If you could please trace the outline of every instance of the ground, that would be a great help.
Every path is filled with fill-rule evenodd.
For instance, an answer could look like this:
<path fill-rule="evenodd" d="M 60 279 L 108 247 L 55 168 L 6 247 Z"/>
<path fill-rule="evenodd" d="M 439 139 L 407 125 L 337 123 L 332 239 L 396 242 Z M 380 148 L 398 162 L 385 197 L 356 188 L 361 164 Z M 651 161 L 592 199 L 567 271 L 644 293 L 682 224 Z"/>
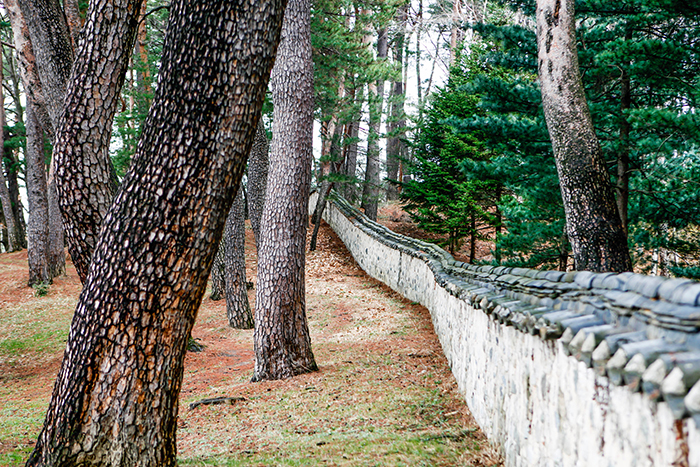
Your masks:
<path fill-rule="evenodd" d="M 318 250 L 307 256 L 307 306 L 313 348 L 320 371 L 283 381 L 250 383 L 253 367 L 252 332 L 228 328 L 224 301 L 204 300 L 192 336 L 205 347 L 203 352 L 187 354 L 179 414 L 178 455 L 181 465 L 276 465 L 399 466 L 499 465 L 503 464 L 473 420 L 459 393 L 432 328 L 428 310 L 408 301 L 362 272 L 334 233 L 324 224 L 320 232 Z M 26 287 L 26 252 L 0 254 L 0 466 L 23 465 L 39 432 L 81 285 L 74 270 L 70 266 L 68 275 L 57 279 L 47 292 Z M 255 252 L 249 227 L 247 231 L 247 259 L 249 280 L 255 283 Z M 189 404 L 207 398 L 226 396 L 243 399 L 230 404 L 204 405 L 189 410 Z"/>

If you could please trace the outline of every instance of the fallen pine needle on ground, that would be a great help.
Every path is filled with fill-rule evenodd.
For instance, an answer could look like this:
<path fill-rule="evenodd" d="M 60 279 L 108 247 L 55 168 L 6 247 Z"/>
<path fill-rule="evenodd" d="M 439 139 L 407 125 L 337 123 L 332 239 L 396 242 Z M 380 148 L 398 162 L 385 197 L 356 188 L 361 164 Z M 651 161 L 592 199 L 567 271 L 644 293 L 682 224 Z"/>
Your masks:
<path fill-rule="evenodd" d="M 475 423 L 458 391 L 432 327 L 428 310 L 408 301 L 365 274 L 356 264 L 339 239 L 325 223 L 320 232 L 318 250 L 307 254 L 307 309 L 313 348 L 320 371 L 281 381 L 251 383 L 254 357 L 252 332 L 228 328 L 224 300 L 214 301 L 205 296 L 192 336 L 205 350 L 187 354 L 178 421 L 178 458 L 182 466 L 322 466 L 483 466 L 502 465 L 502 460 Z M 0 466 L 23 465 L 34 444 L 42 424 L 80 288 L 79 280 L 71 267 L 67 276 L 57 279 L 44 297 L 26 286 L 26 252 L 0 254 Z M 248 280 L 256 284 L 256 259 L 252 234 L 248 225 L 246 233 Z M 255 290 L 248 292 L 253 307 Z"/>

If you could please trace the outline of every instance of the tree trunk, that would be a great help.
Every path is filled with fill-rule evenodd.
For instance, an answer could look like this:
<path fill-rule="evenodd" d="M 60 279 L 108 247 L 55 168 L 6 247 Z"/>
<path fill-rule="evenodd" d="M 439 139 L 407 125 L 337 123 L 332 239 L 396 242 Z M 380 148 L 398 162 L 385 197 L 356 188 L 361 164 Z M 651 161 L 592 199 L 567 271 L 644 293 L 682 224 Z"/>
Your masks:
<path fill-rule="evenodd" d="M 75 313 L 65 353 L 42 431 L 27 466 L 175 466 L 178 396 L 181 387 L 185 349 L 205 289 L 216 246 L 222 234 L 226 216 L 243 173 L 262 106 L 281 25 L 284 2 L 277 0 L 234 3 L 222 0 L 199 2 L 173 0 L 157 90 L 138 150 L 105 221 L 88 277 Z"/>
<path fill-rule="evenodd" d="M 622 272 L 632 270 L 625 234 L 622 228 L 610 180 L 606 170 L 599 143 L 593 128 L 580 77 L 575 41 L 573 0 L 537 0 L 537 33 L 539 64 L 538 71 L 545 117 L 552 142 L 566 215 L 567 232 L 571 243 L 576 269 L 581 270 Z"/>
<path fill-rule="evenodd" d="M 30 38 L 27 24 L 16 0 L 5 0 L 4 4 L 9 17 L 13 33 L 13 38 L 19 64 L 19 72 L 24 90 L 27 95 L 27 99 L 33 101 L 35 113 L 38 117 L 42 127 L 53 141 L 55 135 L 53 122 L 48 112 L 49 105 L 47 104 L 36 63 L 36 60 Z M 18 108 L 22 108 L 20 102 Z"/>
<path fill-rule="evenodd" d="M 44 161 L 44 148 L 43 131 L 40 126 L 30 100 L 26 109 L 26 148 L 25 152 L 27 192 L 29 211 L 29 217 L 27 233 L 28 247 L 29 286 L 44 283 L 50 283 L 52 278 L 49 269 L 49 221 L 48 188 L 46 176 L 46 165 Z"/>
<path fill-rule="evenodd" d="M 335 127 L 334 132 L 329 150 L 330 158 L 329 172 L 325 177 L 321 185 L 317 202 L 312 217 L 312 223 L 314 227 L 310 241 L 309 251 L 316 251 L 317 239 L 323 215 L 327 202 L 328 197 L 335 184 L 331 177 L 333 174 L 337 174 L 344 162 L 339 159 L 340 147 L 340 141 L 342 134 L 341 127 L 343 126 L 339 125 Z"/>
<path fill-rule="evenodd" d="M 38 73 L 45 99 L 48 113 L 55 130 L 58 126 L 59 119 L 64 107 L 64 98 L 73 63 L 73 49 L 65 17 L 58 0 L 17 0 L 24 20 L 28 29 Z"/>
<path fill-rule="evenodd" d="M 219 243 L 212 267 L 210 276 L 212 285 L 210 299 L 216 301 L 223 299 L 225 296 L 225 269 L 226 265 L 225 260 L 225 253 L 227 240 L 227 236 L 225 234 Z"/>
<path fill-rule="evenodd" d="M 344 196 L 349 202 L 354 204 L 357 198 L 356 180 L 357 158 L 358 150 L 360 121 L 362 117 L 362 105 L 364 98 L 363 86 L 353 87 L 352 93 L 354 100 L 352 121 L 348 124 L 349 130 L 345 142 L 344 172 L 348 180 L 345 185 Z"/>
<path fill-rule="evenodd" d="M 79 0 L 63 0 L 64 10 L 67 24 L 71 39 L 72 45 L 74 50 L 77 49 L 79 40 L 79 34 L 82 28 L 82 24 L 83 22 L 81 18 L 79 4 Z"/>
<path fill-rule="evenodd" d="M 453 8 L 451 22 L 450 49 L 450 59 L 449 63 L 450 67 L 454 66 L 457 55 L 457 50 L 460 44 L 461 44 L 462 36 L 461 22 L 462 18 L 461 0 L 453 0 Z"/>
<path fill-rule="evenodd" d="M 5 227 L 7 231 L 8 245 L 7 247 L 9 252 L 21 250 L 19 239 L 17 237 L 17 228 L 15 224 L 15 217 L 13 214 L 12 203 L 8 184 L 4 172 L 4 164 L 0 163 L 0 201 L 2 205 L 2 209 L 5 220 Z M 4 131 L 1 130 L 5 125 L 4 96 L 2 89 L 0 89 L 0 148 L 2 148 L 4 143 Z M 0 84 L 2 81 L 2 67 L 0 67 Z"/>
<path fill-rule="evenodd" d="M 27 244 L 26 239 L 26 225 L 24 215 L 24 209 L 21 198 L 19 183 L 19 169 L 21 166 L 15 151 L 11 148 L 5 148 L 4 152 L 5 174 L 8 188 L 15 228 L 15 237 L 17 241 L 17 248 L 20 249 L 26 248 Z"/>
<path fill-rule="evenodd" d="M 631 107 L 631 87 L 630 76 L 627 68 L 623 68 L 620 79 L 620 128 L 619 132 L 620 148 L 618 155 L 617 167 L 616 200 L 623 230 L 626 237 L 628 234 L 628 220 L 629 186 L 630 177 L 629 170 L 630 157 L 629 150 L 629 138 L 631 125 L 627 118 L 626 113 Z M 626 31 L 625 38 L 628 42 L 632 40 L 632 32 L 631 28 Z M 629 67 L 631 63 L 627 62 L 624 66 Z"/>
<path fill-rule="evenodd" d="M 265 196 L 269 166 L 269 145 L 266 132 L 261 118 L 258 124 L 255 139 L 251 152 L 248 167 L 248 175 L 247 192 L 248 210 L 252 229 L 254 234 L 256 245 L 260 246 L 260 223 L 265 201 Z"/>
<path fill-rule="evenodd" d="M 258 252 L 258 283 L 256 293 L 254 342 L 256 358 L 253 381 L 280 379 L 318 370 L 312 351 L 305 310 L 305 251 L 309 189 L 311 177 L 313 106 L 313 75 L 310 38 L 310 0 L 290 0 L 286 10 L 278 57 L 271 79 L 272 95 L 274 107 L 273 133 L 266 201 L 261 222 L 261 240 Z"/>
<path fill-rule="evenodd" d="M 407 4 L 399 8 L 397 14 L 398 30 L 393 42 L 395 74 L 399 78 L 394 80 L 391 95 L 391 117 L 388 125 L 389 127 L 386 151 L 387 163 L 387 178 L 391 181 L 398 180 L 399 165 L 405 154 L 405 145 L 403 140 L 406 123 L 404 109 L 403 59 L 404 39 L 404 30 L 407 19 Z M 397 184 L 387 183 L 387 200 L 397 200 L 399 196 Z"/>
<path fill-rule="evenodd" d="M 253 318 L 247 294 L 245 252 L 245 202 L 243 198 L 243 188 L 241 184 L 227 218 L 224 234 L 225 240 L 225 288 L 227 315 L 230 326 L 237 329 L 250 329 L 254 327 Z"/>
<path fill-rule="evenodd" d="M 375 84 L 369 84 L 369 91 L 370 125 L 367 147 L 367 162 L 365 174 L 365 183 L 363 193 L 363 201 L 362 205 L 365 211 L 365 215 L 371 220 L 376 221 L 381 187 L 380 174 L 381 169 L 380 150 L 378 143 L 380 136 L 380 130 L 383 107 L 384 79 L 380 77 Z M 387 57 L 388 47 L 387 33 L 386 29 L 378 30 L 377 50 L 377 58 L 380 62 Z"/>
<path fill-rule="evenodd" d="M 90 3 L 88 18 L 83 29 L 84 38 L 77 53 L 71 81 L 67 89 L 64 114 L 56 133 L 54 148 L 54 163 L 56 182 L 69 252 L 81 281 L 85 281 L 93 251 L 97 242 L 102 221 L 112 202 L 117 186 L 117 180 L 109 155 L 112 121 L 119 103 L 120 93 L 134 42 L 142 0 L 100 0 Z"/>
<path fill-rule="evenodd" d="M 49 225 L 49 272 L 52 278 L 65 274 L 66 270 L 65 253 L 65 241 L 63 231 L 63 227 L 56 188 L 55 181 L 49 176 L 48 185 Z"/>

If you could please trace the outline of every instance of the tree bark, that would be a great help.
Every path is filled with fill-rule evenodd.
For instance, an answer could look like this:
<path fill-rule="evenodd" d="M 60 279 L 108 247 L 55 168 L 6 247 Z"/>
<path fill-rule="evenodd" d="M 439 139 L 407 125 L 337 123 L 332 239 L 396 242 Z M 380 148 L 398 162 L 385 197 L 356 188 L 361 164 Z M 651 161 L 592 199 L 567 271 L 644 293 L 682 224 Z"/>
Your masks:
<path fill-rule="evenodd" d="M 58 0 L 17 0 L 30 37 L 38 73 L 45 99 L 48 113 L 53 124 L 53 129 L 57 128 L 60 116 L 62 112 L 66 87 L 70 76 L 73 63 L 73 50 L 66 20 Z"/>
<path fill-rule="evenodd" d="M 36 63 L 36 59 L 30 38 L 29 30 L 17 0 L 5 0 L 4 4 L 9 17 L 13 33 L 13 39 L 19 63 L 19 72 L 25 93 L 27 94 L 27 99 L 33 101 L 35 113 L 38 117 L 42 127 L 53 141 L 55 135 L 54 128 L 54 124 L 48 112 L 49 105 L 47 104 Z"/>
<path fill-rule="evenodd" d="M 79 41 L 79 34 L 82 28 L 82 24 L 83 22 L 81 18 L 79 4 L 79 0 L 63 0 L 65 15 L 73 49 L 77 49 Z"/>
<path fill-rule="evenodd" d="M 266 200 L 261 223 L 261 240 L 258 252 L 258 283 L 256 293 L 254 343 L 256 357 L 253 381 L 280 379 L 318 370 L 312 351 L 305 310 L 305 248 L 308 217 L 307 211 L 311 176 L 313 108 L 313 75 L 310 38 L 310 0 L 291 0 L 287 6 L 278 57 L 271 79 L 274 108 L 273 133 Z"/>
<path fill-rule="evenodd" d="M 260 113 L 279 35 L 284 2 L 276 0 L 234 3 L 222 0 L 199 2 L 174 0 L 172 6 L 157 90 L 138 150 L 105 221 L 89 273 L 75 313 L 65 353 L 42 431 L 27 466 L 109 465 L 114 466 L 176 466 L 177 398 L 181 387 L 185 349 L 205 289 L 216 246 L 221 237 L 227 213 L 241 179 Z"/>
<path fill-rule="evenodd" d="M 387 178 L 391 181 L 398 181 L 399 166 L 405 154 L 404 131 L 406 124 L 404 105 L 403 60 L 403 53 L 405 42 L 405 35 L 404 30 L 407 19 L 407 11 L 408 5 L 402 5 L 397 12 L 397 21 L 399 29 L 396 33 L 393 45 L 394 67 L 397 78 L 393 82 L 391 96 L 391 115 L 388 125 L 389 138 L 387 140 L 386 154 L 387 160 Z M 393 183 L 387 183 L 387 200 L 397 200 L 399 196 L 398 186 Z"/>
<path fill-rule="evenodd" d="M 626 238 L 620 220 L 610 180 L 604 162 L 600 145 L 595 134 L 580 77 L 574 32 L 574 0 L 537 0 L 537 15 L 538 69 L 544 112 L 554 152 L 566 216 L 567 232 L 571 243 L 576 270 L 623 272 L 631 270 L 631 263 Z"/>
<path fill-rule="evenodd" d="M 356 182 L 357 158 L 358 150 L 360 121 L 362 116 L 362 106 L 364 98 L 363 86 L 358 87 L 354 85 L 351 92 L 354 100 L 352 121 L 349 124 L 349 130 L 346 139 L 346 148 L 344 160 L 344 172 L 349 181 L 345 184 L 344 197 L 351 203 L 355 203 L 357 196 Z"/>
<path fill-rule="evenodd" d="M 17 248 L 20 249 L 26 248 L 27 244 L 26 239 L 26 225 L 24 215 L 24 209 L 21 198 L 19 183 L 19 170 L 21 166 L 15 151 L 11 148 L 4 148 L 4 155 L 5 174 L 8 188 L 15 228 L 15 237 L 17 241 Z"/>
<path fill-rule="evenodd" d="M 46 174 L 46 165 L 44 161 L 44 146 L 43 133 L 30 100 L 26 109 L 26 149 L 25 153 L 27 194 L 29 210 L 29 217 L 27 230 L 29 279 L 28 283 L 30 286 L 43 283 L 50 283 L 52 279 L 49 266 L 49 219 L 48 188 Z"/>
<path fill-rule="evenodd" d="M 15 217 L 13 213 L 12 204 L 9 188 L 4 172 L 4 164 L 0 163 L 0 201 L 2 205 L 2 210 L 5 221 L 5 227 L 7 231 L 8 239 L 8 251 L 13 252 L 21 249 L 19 240 L 17 237 L 17 228 L 15 224 Z M 4 131 L 1 130 L 5 125 L 4 96 L 2 89 L 0 89 L 0 149 L 4 144 Z M 0 83 L 2 82 L 3 72 L 0 66 Z"/>
<path fill-rule="evenodd" d="M 56 188 L 54 180 L 49 177 L 48 184 L 49 226 L 49 273 L 52 278 L 65 274 L 66 270 L 65 253 L 65 243 L 63 227 Z"/>
<path fill-rule="evenodd" d="M 617 182 L 615 187 L 617 204 L 623 230 L 626 237 L 628 234 L 628 220 L 629 186 L 630 176 L 629 169 L 630 159 L 629 144 L 629 140 L 631 125 L 627 118 L 626 113 L 631 107 L 631 85 L 630 76 L 628 70 L 629 62 L 623 65 L 620 81 L 620 128 L 619 132 L 620 148 L 618 153 L 617 170 Z M 632 31 L 630 27 L 626 32 L 625 37 L 626 41 L 632 41 Z"/>
<path fill-rule="evenodd" d="M 247 199 L 249 215 L 252 229 L 254 234 L 256 244 L 259 248 L 260 242 L 260 224 L 265 202 L 265 197 L 269 167 L 269 144 L 264 126 L 261 118 L 258 124 L 254 143 L 251 152 L 248 167 Z"/>
<path fill-rule="evenodd" d="M 219 243 L 212 267 L 210 276 L 212 285 L 210 299 L 216 301 L 223 299 L 225 296 L 225 269 L 226 265 L 225 260 L 225 252 L 227 240 L 226 234 L 224 235 Z"/>
<path fill-rule="evenodd" d="M 246 279 L 245 248 L 245 202 L 243 198 L 243 188 L 241 184 L 227 218 L 224 234 L 226 241 L 222 243 L 225 245 L 225 288 L 227 315 L 230 326 L 236 329 L 250 329 L 254 328 L 253 317 L 248 299 Z"/>
<path fill-rule="evenodd" d="M 365 215 L 371 220 L 376 221 L 380 194 L 381 183 L 379 178 L 381 169 L 381 154 L 378 142 L 380 135 L 380 128 L 383 109 L 384 79 L 380 77 L 375 84 L 369 84 L 370 126 L 367 147 L 367 161 L 362 206 L 365 211 Z M 377 58 L 380 62 L 387 57 L 388 47 L 387 30 L 381 28 L 378 32 L 377 47 Z"/>
<path fill-rule="evenodd" d="M 117 186 L 117 179 L 109 155 L 112 122 L 119 103 L 120 92 L 134 43 L 142 0 L 100 0 L 91 2 L 83 32 L 84 37 L 77 54 L 71 81 L 67 89 L 64 114 L 56 133 L 54 148 L 55 178 L 69 252 L 81 281 L 85 281 L 93 251 L 97 242 L 102 221 L 112 202 Z"/>

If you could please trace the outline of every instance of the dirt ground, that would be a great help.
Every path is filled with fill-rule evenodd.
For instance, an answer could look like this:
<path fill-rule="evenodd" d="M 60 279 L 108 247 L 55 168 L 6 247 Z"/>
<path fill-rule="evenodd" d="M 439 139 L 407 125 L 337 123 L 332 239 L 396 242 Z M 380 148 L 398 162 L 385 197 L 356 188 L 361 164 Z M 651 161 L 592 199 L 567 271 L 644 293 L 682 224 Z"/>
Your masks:
<path fill-rule="evenodd" d="M 307 255 L 307 308 L 312 344 L 320 371 L 283 381 L 250 383 L 254 360 L 252 331 L 235 330 L 228 326 L 224 301 L 213 301 L 206 295 L 192 334 L 205 351 L 187 353 L 180 403 L 178 442 L 180 465 L 502 465 L 502 461 L 479 430 L 459 393 L 434 333 L 428 311 L 418 304 L 409 302 L 379 282 L 370 278 L 359 268 L 336 235 L 324 223 L 319 236 L 318 250 Z M 26 252 L 0 255 L 0 465 L 22 465 L 35 442 L 60 361 L 68 327 L 81 287 L 74 269 L 54 282 L 45 298 L 26 286 Z M 248 280 L 256 284 L 256 256 L 251 232 L 247 227 L 246 251 Z M 208 405 L 188 409 L 190 402 L 221 396 L 241 398 L 232 404 Z M 254 307 L 254 289 L 248 295 Z"/>

